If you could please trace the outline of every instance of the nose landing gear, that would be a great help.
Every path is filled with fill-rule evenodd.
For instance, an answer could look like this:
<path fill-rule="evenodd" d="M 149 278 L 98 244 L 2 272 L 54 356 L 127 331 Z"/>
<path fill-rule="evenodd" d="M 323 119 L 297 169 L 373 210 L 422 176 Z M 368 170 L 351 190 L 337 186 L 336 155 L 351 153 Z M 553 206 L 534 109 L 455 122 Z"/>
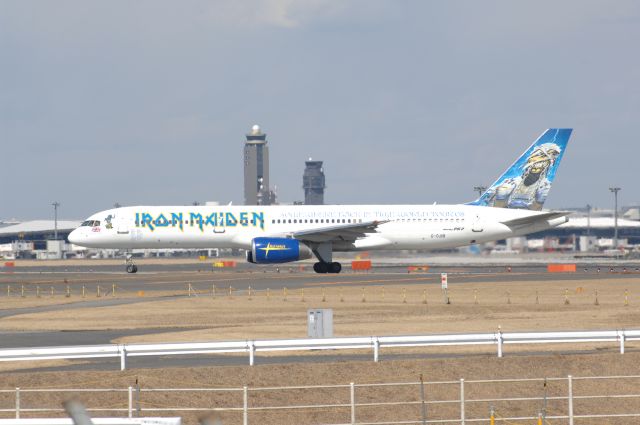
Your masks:
<path fill-rule="evenodd" d="M 126 272 L 129 273 L 136 273 L 138 270 L 137 265 L 134 264 L 133 259 L 131 255 L 127 255 L 126 258 Z"/>

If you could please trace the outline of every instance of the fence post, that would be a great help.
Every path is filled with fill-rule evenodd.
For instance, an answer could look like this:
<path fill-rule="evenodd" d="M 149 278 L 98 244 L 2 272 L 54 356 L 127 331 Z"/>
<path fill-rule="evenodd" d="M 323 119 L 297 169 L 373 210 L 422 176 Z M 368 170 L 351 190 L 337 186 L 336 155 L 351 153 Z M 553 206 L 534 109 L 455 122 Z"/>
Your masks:
<path fill-rule="evenodd" d="M 255 346 L 254 341 L 250 341 L 248 346 L 249 352 L 249 365 L 252 366 L 254 365 L 255 351 Z"/>
<path fill-rule="evenodd" d="M 349 422 L 353 425 L 356 424 L 355 400 L 355 386 L 353 382 L 351 382 L 350 385 L 350 395 L 351 415 L 351 422 Z"/>
<path fill-rule="evenodd" d="M 572 375 L 568 375 L 568 407 L 569 425 L 574 425 L 573 399 L 573 394 Z"/>
<path fill-rule="evenodd" d="M 244 385 L 243 390 L 243 425 L 248 425 L 248 387 Z"/>
<path fill-rule="evenodd" d="M 425 391 L 423 375 L 421 373 L 420 375 L 420 385 L 421 407 L 421 413 L 422 425 L 426 425 L 427 417 L 427 409 L 425 395 Z"/>
<path fill-rule="evenodd" d="M 128 388 L 128 417 L 131 418 L 133 417 L 133 389 L 130 385 Z"/>
<path fill-rule="evenodd" d="M 126 349 L 124 345 L 121 347 L 120 356 L 120 365 L 121 371 L 124 371 L 126 368 Z"/>
<path fill-rule="evenodd" d="M 374 362 L 378 362 L 379 361 L 379 357 L 380 343 L 378 337 L 376 337 L 374 341 Z"/>
<path fill-rule="evenodd" d="M 16 419 L 20 419 L 20 388 L 16 386 L 15 405 L 16 415 Z"/>
<path fill-rule="evenodd" d="M 503 357 L 503 335 L 500 328 L 499 328 L 497 336 L 498 353 L 498 357 L 501 358 Z"/>
<path fill-rule="evenodd" d="M 620 348 L 620 354 L 624 354 L 625 352 L 625 340 L 626 338 L 625 333 L 626 332 L 623 331 L 619 332 Z"/>
<path fill-rule="evenodd" d="M 462 377 L 460 380 L 460 409 L 461 421 L 461 425 L 465 425 L 465 401 L 464 384 L 464 380 Z"/>
<path fill-rule="evenodd" d="M 140 401 L 140 386 L 138 381 L 136 378 L 136 417 L 139 417 L 140 415 L 141 410 Z"/>

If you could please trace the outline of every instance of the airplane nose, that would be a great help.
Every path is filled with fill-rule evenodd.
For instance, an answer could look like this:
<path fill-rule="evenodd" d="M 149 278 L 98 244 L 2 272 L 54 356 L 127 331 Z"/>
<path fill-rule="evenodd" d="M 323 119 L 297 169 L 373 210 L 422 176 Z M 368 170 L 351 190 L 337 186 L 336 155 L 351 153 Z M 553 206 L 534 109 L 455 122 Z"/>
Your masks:
<path fill-rule="evenodd" d="M 79 230 L 78 229 L 74 229 L 68 236 L 68 241 L 73 244 L 78 244 L 80 240 Z"/>

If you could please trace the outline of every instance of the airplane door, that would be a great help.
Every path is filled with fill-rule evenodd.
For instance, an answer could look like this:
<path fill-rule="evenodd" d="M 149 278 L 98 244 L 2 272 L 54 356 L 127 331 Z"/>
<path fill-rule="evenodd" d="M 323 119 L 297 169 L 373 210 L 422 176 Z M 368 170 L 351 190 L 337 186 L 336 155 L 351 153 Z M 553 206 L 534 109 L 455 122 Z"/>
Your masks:
<path fill-rule="evenodd" d="M 116 226 L 117 234 L 122 235 L 127 235 L 130 233 L 129 222 L 128 222 L 126 214 L 120 213 L 122 214 L 116 214 Z"/>
<path fill-rule="evenodd" d="M 483 222 L 479 214 L 477 214 L 474 219 L 472 225 L 472 232 L 483 232 L 484 229 Z"/>

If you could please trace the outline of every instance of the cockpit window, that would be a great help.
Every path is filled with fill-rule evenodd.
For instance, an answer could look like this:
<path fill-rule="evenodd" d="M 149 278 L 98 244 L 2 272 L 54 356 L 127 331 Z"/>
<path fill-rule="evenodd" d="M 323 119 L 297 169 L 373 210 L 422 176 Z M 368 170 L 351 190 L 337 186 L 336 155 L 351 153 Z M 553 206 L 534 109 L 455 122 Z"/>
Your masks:
<path fill-rule="evenodd" d="M 88 221 L 84 221 L 81 225 L 81 227 L 89 226 L 90 227 L 96 227 L 100 225 L 100 221 L 94 220 L 86 220 Z"/>

